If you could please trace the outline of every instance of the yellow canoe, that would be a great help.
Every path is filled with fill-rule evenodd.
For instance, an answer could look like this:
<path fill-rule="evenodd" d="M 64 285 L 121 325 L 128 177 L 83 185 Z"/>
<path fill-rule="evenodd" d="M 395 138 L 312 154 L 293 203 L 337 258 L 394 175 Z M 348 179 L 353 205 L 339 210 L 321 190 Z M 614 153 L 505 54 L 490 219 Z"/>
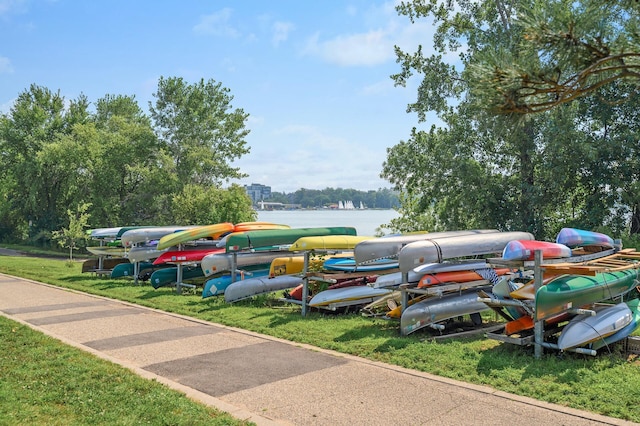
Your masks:
<path fill-rule="evenodd" d="M 289 249 L 290 251 L 313 250 L 353 250 L 354 246 L 363 241 L 375 238 L 371 236 L 336 235 L 328 235 L 326 236 L 313 236 L 301 237 L 293 243 Z"/>
<path fill-rule="evenodd" d="M 166 235 L 159 240 L 157 247 L 158 250 L 160 250 L 188 242 L 204 238 L 211 238 L 215 239 L 219 238 L 222 234 L 233 231 L 234 227 L 233 223 L 225 222 L 226 223 L 221 223 L 203 226 L 190 229 L 187 230 Z"/>

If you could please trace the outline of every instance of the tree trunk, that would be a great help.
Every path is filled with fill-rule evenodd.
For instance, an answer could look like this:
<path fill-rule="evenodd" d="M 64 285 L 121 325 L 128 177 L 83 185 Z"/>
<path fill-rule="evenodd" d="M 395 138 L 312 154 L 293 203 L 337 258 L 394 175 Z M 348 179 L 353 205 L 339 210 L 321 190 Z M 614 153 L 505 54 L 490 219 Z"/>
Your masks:
<path fill-rule="evenodd" d="M 640 202 L 634 205 L 632 214 L 631 219 L 630 235 L 640 234 Z"/>

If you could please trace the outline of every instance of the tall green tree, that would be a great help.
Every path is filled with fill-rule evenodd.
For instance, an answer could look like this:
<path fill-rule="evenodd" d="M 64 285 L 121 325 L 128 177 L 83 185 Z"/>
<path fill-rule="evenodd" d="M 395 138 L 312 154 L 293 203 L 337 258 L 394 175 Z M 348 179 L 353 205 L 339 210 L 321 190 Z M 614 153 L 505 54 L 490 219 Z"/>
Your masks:
<path fill-rule="evenodd" d="M 231 165 L 232 161 L 239 158 L 250 151 L 245 139 L 250 131 L 244 127 L 248 116 L 241 108 L 233 109 L 231 91 L 213 80 L 203 81 L 203 79 L 191 85 L 181 78 L 173 77 L 167 78 L 161 77 L 155 95 L 155 103 L 149 104 L 151 116 L 157 136 L 173 159 L 178 184 L 177 191 L 181 192 L 181 186 L 192 184 L 208 186 L 218 186 L 229 179 L 246 177 L 238 168 Z"/>
<path fill-rule="evenodd" d="M 242 186 L 235 184 L 225 189 L 208 186 L 190 184 L 185 186 L 182 192 L 173 196 L 171 206 L 172 217 L 175 223 L 194 225 L 205 225 L 224 222 L 239 223 L 257 220 L 257 213 L 252 207 L 252 201 Z"/>
<path fill-rule="evenodd" d="M 487 110 L 471 83 L 470 67 L 484 51 L 500 46 L 522 56 L 531 56 L 531 52 L 520 48 L 515 41 L 521 34 L 512 25 L 514 7 L 528 7 L 529 1 L 505 1 L 475 2 L 466 0 L 445 2 L 418 0 L 402 3 L 396 8 L 413 22 L 419 19 L 428 19 L 434 22 L 435 32 L 430 54 L 421 46 L 413 53 L 395 49 L 402 70 L 392 77 L 398 85 L 404 85 L 417 74 L 422 76 L 415 102 L 408 106 L 408 112 L 416 113 L 420 121 L 426 121 L 434 112 L 444 124 L 439 128 L 433 127 L 428 131 L 414 131 L 409 139 L 389 149 L 381 174 L 404 193 L 403 199 L 413 208 L 432 211 L 437 217 L 431 223 L 441 228 L 453 229 L 475 226 L 527 230 L 539 236 L 546 234 L 543 219 L 546 215 L 544 202 L 548 197 L 539 184 L 541 166 L 540 135 L 546 123 L 545 119 L 500 117 Z"/>
<path fill-rule="evenodd" d="M 59 93 L 37 85 L 31 85 L 29 89 L 19 94 L 9 113 L 2 117 L 1 135 L 4 165 L 6 165 L 4 185 L 11 208 L 21 215 L 23 223 L 31 223 L 33 233 L 57 229 L 65 220 L 66 210 L 73 195 L 76 168 L 68 169 L 73 160 L 65 161 L 71 157 L 75 157 L 82 148 L 74 145 L 68 137 L 73 132 L 74 126 L 85 123 L 89 116 L 88 107 L 89 103 L 85 96 L 81 95 L 75 100 L 66 101 Z"/>

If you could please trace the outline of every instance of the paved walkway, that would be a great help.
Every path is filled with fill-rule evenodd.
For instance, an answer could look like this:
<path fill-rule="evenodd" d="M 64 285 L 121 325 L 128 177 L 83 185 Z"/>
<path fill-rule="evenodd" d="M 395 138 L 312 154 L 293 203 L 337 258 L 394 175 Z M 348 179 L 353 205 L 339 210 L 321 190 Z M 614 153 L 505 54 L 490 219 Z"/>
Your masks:
<path fill-rule="evenodd" d="M 538 425 L 590 425 L 605 424 L 626 425 L 631 423 L 513 395 L 486 387 L 472 385 L 368 360 L 289 342 L 258 334 L 189 318 L 0 274 L 0 314 L 104 358 L 122 365 L 147 378 L 154 378 L 200 401 L 230 413 L 236 417 L 253 421 L 259 425 L 386 425 L 392 424 L 433 425 L 489 424 L 494 425 L 534 424 Z"/>

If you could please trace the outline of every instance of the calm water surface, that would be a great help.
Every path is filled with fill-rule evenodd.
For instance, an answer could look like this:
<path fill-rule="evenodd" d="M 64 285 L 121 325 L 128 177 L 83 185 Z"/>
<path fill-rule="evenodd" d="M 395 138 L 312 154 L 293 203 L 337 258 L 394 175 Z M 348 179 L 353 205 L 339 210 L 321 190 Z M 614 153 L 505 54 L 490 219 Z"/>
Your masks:
<path fill-rule="evenodd" d="M 271 211 L 263 210 L 258 210 L 258 220 L 286 224 L 293 228 L 306 227 L 347 226 L 356 228 L 358 235 L 375 235 L 377 228 L 389 222 L 390 220 L 399 216 L 398 212 L 394 210 L 331 210 L 328 209 L 324 210 L 275 210 Z M 390 231 L 385 230 L 386 234 Z"/>

